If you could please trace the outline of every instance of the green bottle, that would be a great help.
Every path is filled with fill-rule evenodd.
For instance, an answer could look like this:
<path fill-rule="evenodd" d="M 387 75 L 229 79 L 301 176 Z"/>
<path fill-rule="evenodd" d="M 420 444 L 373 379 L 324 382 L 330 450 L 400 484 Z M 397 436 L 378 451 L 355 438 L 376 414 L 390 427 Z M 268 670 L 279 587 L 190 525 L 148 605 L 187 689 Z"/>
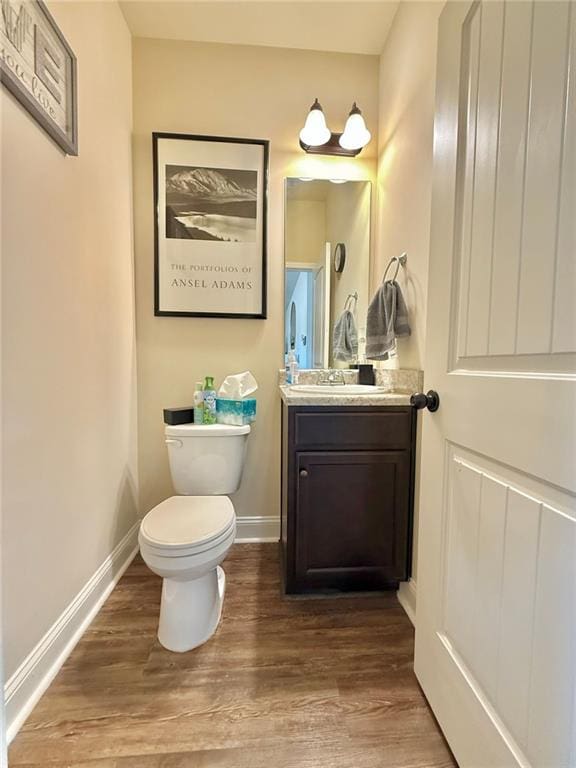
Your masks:
<path fill-rule="evenodd" d="M 203 389 L 203 424 L 209 425 L 216 424 L 216 392 L 214 388 L 214 377 L 206 376 Z"/>

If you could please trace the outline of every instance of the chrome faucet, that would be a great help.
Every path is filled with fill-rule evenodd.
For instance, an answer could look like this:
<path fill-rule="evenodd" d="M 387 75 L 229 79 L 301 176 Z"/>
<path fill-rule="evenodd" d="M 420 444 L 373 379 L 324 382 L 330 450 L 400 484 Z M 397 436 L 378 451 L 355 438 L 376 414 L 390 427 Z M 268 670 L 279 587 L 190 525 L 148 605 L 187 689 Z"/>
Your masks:
<path fill-rule="evenodd" d="M 322 385 L 330 385 L 345 384 L 345 380 L 343 371 L 339 370 L 329 369 L 328 371 L 324 371 L 320 374 L 319 383 Z"/>

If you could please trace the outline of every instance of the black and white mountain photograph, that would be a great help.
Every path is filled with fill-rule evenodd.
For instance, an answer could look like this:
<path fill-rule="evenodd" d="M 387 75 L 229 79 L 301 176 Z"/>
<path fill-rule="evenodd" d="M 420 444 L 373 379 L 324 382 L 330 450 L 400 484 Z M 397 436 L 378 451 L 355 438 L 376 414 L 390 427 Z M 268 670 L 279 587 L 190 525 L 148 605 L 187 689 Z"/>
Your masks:
<path fill-rule="evenodd" d="M 189 239 L 228 242 L 256 242 L 257 232 L 257 171 L 174 165 L 165 165 L 166 237 L 170 239 Z"/>

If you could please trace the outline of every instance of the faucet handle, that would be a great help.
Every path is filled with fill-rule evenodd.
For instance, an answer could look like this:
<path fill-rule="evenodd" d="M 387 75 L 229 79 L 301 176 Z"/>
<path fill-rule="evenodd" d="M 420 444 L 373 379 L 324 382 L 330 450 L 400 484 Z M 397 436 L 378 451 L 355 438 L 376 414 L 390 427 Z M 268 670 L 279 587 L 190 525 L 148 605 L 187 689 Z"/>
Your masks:
<path fill-rule="evenodd" d="M 339 383 L 344 384 L 345 380 L 343 371 L 336 369 L 324 369 L 320 374 L 319 380 L 318 380 L 320 384 L 335 384 Z"/>

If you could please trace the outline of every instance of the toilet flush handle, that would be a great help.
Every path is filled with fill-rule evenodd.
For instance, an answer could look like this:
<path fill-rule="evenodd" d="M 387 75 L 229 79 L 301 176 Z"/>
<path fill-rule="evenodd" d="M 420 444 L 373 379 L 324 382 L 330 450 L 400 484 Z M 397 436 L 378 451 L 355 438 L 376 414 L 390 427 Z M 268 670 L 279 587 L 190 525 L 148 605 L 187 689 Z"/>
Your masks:
<path fill-rule="evenodd" d="M 168 445 L 174 445 L 179 447 L 183 447 L 183 443 L 182 440 L 178 439 L 170 438 L 165 438 L 165 443 Z"/>

